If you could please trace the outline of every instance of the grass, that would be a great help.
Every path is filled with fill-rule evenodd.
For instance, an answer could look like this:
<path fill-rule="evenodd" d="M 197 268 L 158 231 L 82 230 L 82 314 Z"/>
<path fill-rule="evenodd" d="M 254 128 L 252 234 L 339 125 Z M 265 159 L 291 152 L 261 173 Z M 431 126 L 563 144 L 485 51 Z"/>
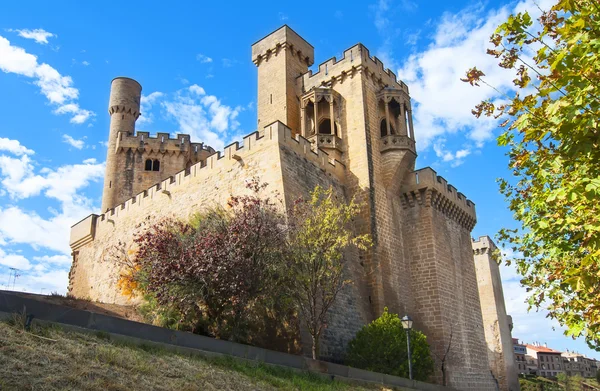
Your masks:
<path fill-rule="evenodd" d="M 319 391 L 340 390 L 390 390 L 377 385 L 367 386 L 330 380 L 308 372 L 298 372 L 283 368 L 262 365 L 258 365 L 231 358 L 208 359 L 197 356 L 187 356 L 154 347 L 128 345 L 110 340 L 110 335 L 100 332 L 92 334 L 67 331 L 55 326 L 41 326 L 35 323 L 29 332 L 22 329 L 22 320 L 16 314 L 14 322 L 0 322 L 0 390 L 99 390 L 106 391 L 129 390 L 309 390 Z"/>

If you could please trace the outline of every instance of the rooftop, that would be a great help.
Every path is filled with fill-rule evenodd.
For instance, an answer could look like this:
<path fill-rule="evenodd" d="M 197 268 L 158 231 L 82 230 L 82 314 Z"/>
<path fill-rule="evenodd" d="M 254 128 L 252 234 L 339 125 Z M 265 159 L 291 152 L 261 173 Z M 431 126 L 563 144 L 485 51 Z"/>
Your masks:
<path fill-rule="evenodd" d="M 525 344 L 526 347 L 535 351 L 539 353 L 558 354 L 562 354 L 562 352 L 549 348 L 545 346 L 539 345 Z"/>

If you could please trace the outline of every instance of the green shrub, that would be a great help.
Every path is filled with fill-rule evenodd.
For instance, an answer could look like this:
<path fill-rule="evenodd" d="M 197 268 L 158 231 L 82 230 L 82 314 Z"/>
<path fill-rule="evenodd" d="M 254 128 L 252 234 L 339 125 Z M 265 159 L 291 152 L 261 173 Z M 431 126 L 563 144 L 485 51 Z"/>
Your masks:
<path fill-rule="evenodd" d="M 405 330 L 402 328 L 401 321 L 397 314 L 391 314 L 386 307 L 383 314 L 377 319 L 362 328 L 349 344 L 346 360 L 347 364 L 353 367 L 409 378 L 408 367 L 407 342 Z M 434 370 L 434 364 L 426 337 L 422 332 L 413 329 L 410 334 L 410 342 L 412 358 L 413 374 L 414 379 L 423 381 L 427 380 Z"/>

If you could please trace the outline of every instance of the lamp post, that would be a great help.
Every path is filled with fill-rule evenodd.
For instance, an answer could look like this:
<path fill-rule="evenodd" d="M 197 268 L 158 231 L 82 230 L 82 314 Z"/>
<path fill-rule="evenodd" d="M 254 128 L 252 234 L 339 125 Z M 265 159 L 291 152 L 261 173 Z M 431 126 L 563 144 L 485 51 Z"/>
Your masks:
<path fill-rule="evenodd" d="M 412 328 L 413 320 L 407 315 L 405 315 L 401 320 L 402 326 L 406 332 L 407 338 L 408 363 L 409 365 L 409 379 L 413 381 L 412 366 L 411 354 L 410 341 L 410 332 Z"/>

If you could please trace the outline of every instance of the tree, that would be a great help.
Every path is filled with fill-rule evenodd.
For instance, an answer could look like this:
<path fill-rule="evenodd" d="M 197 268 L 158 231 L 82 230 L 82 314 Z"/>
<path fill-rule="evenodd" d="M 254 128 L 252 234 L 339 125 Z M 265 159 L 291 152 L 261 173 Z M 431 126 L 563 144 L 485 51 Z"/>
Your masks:
<path fill-rule="evenodd" d="M 520 224 L 519 229 L 502 229 L 498 238 L 519 254 L 514 261 L 530 294 L 529 301 L 530 307 L 546 306 L 550 316 L 568 328 L 565 334 L 575 337 L 583 335 L 591 348 L 600 349 L 600 304 L 597 299 L 600 294 L 600 201 L 600 4 L 595 0 L 559 0 L 550 11 L 542 13 L 536 24 L 527 12 L 511 15 L 506 22 L 500 25 L 490 40 L 495 47 L 487 52 L 500 60 L 499 66 L 515 71 L 514 82 L 516 93 L 512 95 L 504 94 L 504 102 L 500 104 L 485 100 L 472 111 L 476 117 L 483 115 L 500 118 L 505 129 L 498 139 L 499 145 L 508 147 L 509 166 L 517 180 L 500 179 L 500 190 L 507 200 L 515 218 Z M 480 70 L 472 68 L 463 80 L 473 85 L 488 84 Z"/>
<path fill-rule="evenodd" d="M 221 338 L 250 343 L 269 338 L 259 330 L 266 328 L 260 323 L 265 316 L 284 324 L 291 313 L 291 303 L 286 303 L 285 288 L 284 254 L 287 234 L 285 218 L 277 204 L 271 199 L 258 197 L 266 185 L 254 180 L 247 184 L 254 194 L 247 196 L 231 196 L 226 208 L 214 208 L 193 216 L 189 222 L 167 219 L 160 220 L 138 234 L 134 240 L 138 247 L 133 266 L 122 275 L 121 287 L 145 295 L 150 308 L 154 308 L 159 315 L 169 314 L 170 319 L 176 319 L 191 331 L 205 333 Z"/>
<path fill-rule="evenodd" d="M 445 386 L 447 385 L 447 372 L 448 368 L 447 364 L 451 361 L 456 361 L 457 357 L 456 353 L 452 350 L 453 346 L 453 325 L 451 324 L 449 328 L 450 332 L 449 338 L 447 343 L 444 347 L 444 350 L 439 354 L 434 352 L 435 357 L 439 363 L 442 374 L 442 385 Z"/>
<path fill-rule="evenodd" d="M 330 309 L 342 289 L 351 282 L 346 276 L 344 251 L 352 245 L 364 250 L 371 244 L 369 235 L 354 235 L 351 225 L 352 220 L 360 212 L 360 206 L 352 200 L 349 204 L 337 200 L 331 188 L 327 190 L 317 186 L 308 200 L 298 199 L 292 209 L 289 217 L 290 231 L 288 264 L 289 280 L 289 292 L 298 310 L 300 317 L 305 324 L 312 338 L 312 359 L 318 359 L 320 339 Z"/>
<path fill-rule="evenodd" d="M 390 313 L 386 307 L 382 315 L 369 324 L 363 327 L 349 344 L 346 362 L 351 366 L 372 371 L 408 378 L 409 374 L 406 335 L 398 315 Z M 428 380 L 433 371 L 434 367 L 426 337 L 422 332 L 412 329 L 410 339 L 414 379 L 424 381 Z"/>

